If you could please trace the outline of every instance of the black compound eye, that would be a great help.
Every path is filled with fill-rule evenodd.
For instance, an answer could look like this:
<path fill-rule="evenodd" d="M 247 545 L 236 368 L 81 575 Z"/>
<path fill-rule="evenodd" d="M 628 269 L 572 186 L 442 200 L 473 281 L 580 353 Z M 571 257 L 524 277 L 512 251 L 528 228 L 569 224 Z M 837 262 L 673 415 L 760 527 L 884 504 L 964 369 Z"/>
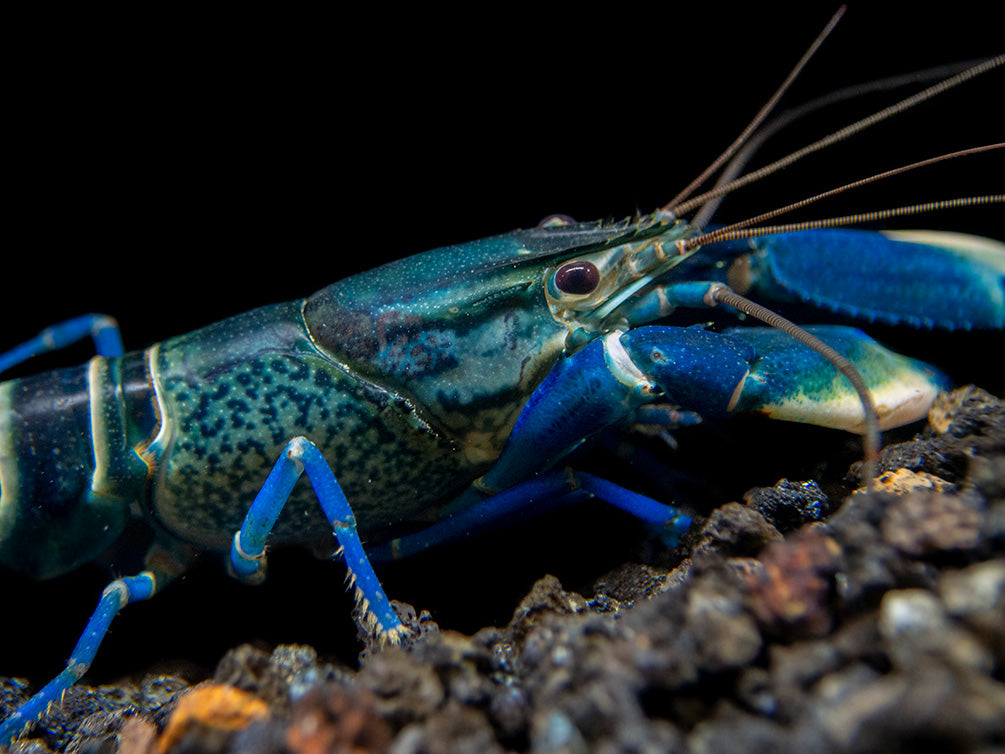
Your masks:
<path fill-rule="evenodd" d="M 594 264 L 588 261 L 574 261 L 564 265 L 557 270 L 554 277 L 554 283 L 557 289 L 563 293 L 575 295 L 584 295 L 593 292 L 600 283 L 600 272 Z"/>

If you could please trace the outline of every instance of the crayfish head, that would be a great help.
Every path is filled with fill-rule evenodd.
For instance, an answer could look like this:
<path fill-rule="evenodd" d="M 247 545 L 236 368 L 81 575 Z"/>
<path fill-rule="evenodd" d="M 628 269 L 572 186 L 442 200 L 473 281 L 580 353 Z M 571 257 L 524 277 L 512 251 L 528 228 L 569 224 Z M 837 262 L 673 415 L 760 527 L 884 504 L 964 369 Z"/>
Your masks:
<path fill-rule="evenodd" d="M 469 454 L 489 459 L 497 455 L 523 405 L 565 351 L 573 350 L 570 335 L 583 329 L 586 342 L 609 330 L 609 313 L 636 290 L 673 265 L 674 239 L 689 231 L 687 226 L 663 215 L 640 220 L 538 227 L 425 252 L 338 282 L 305 299 L 302 314 L 314 346 L 348 373 L 415 407 L 415 415 L 469 449 Z"/>
<path fill-rule="evenodd" d="M 585 248 L 572 259 L 554 265 L 548 270 L 545 285 L 545 295 L 552 317 L 570 327 L 570 344 L 579 344 L 617 328 L 626 328 L 632 324 L 633 298 L 694 252 L 680 253 L 677 242 L 694 232 L 685 222 L 655 215 L 634 223 L 623 233 L 597 248 Z M 663 317 L 671 311 L 667 310 L 659 313 Z"/>

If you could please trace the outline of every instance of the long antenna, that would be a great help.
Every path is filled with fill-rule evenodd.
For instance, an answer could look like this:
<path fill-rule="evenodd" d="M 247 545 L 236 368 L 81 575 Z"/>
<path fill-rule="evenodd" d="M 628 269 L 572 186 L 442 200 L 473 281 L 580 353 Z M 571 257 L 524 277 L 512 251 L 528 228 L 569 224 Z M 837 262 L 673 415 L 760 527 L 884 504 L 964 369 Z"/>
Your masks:
<path fill-rule="evenodd" d="M 813 153 L 838 142 L 887 119 L 1005 63 L 1005 55 L 999 55 L 976 65 L 877 112 L 863 118 L 779 159 L 772 163 L 726 184 L 694 197 L 674 206 L 672 201 L 661 210 L 679 216 L 699 207 L 710 200 L 725 195 L 778 171 Z"/>
<path fill-rule="evenodd" d="M 841 6 L 793 68 L 783 82 L 729 147 L 723 152 L 664 207 L 664 211 L 670 212 L 738 151 L 776 106 L 778 102 L 846 12 L 846 6 Z"/>
<path fill-rule="evenodd" d="M 719 229 L 678 241 L 676 245 L 680 254 L 684 254 L 701 245 L 717 242 L 799 231 L 838 227 L 904 216 L 955 208 L 1005 203 L 1005 194 L 994 194 L 950 199 L 829 218 L 756 228 Z"/>
<path fill-rule="evenodd" d="M 975 65 L 981 61 L 969 61 L 941 65 L 926 69 L 855 84 L 823 95 L 782 113 L 759 129 L 731 159 L 715 182 L 716 189 L 734 180 L 764 144 L 789 125 L 819 110 L 876 92 L 892 90 L 915 84 L 925 84 L 947 78 Z M 703 228 L 709 223 L 724 197 L 718 197 L 706 203 L 690 221 L 692 227 Z"/>
<path fill-rule="evenodd" d="M 764 213 L 715 229 L 717 234 L 751 226 L 810 205 L 814 203 L 878 181 L 941 162 L 962 157 L 971 156 L 989 151 L 1005 148 L 1005 142 L 975 147 L 939 155 L 868 176 Z"/>

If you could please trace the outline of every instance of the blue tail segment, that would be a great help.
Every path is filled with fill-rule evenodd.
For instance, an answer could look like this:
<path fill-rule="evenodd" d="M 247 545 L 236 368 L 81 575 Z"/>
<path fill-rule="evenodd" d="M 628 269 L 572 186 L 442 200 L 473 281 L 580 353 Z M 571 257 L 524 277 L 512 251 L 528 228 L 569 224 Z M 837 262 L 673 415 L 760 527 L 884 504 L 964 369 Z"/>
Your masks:
<path fill-rule="evenodd" d="M 5 371 L 39 354 L 65 347 L 87 337 L 93 338 L 97 354 L 106 357 L 123 356 L 124 350 L 119 329 L 115 320 L 107 315 L 99 314 L 86 314 L 47 328 L 31 339 L 0 355 L 0 373 Z"/>
<path fill-rule="evenodd" d="M 330 467 L 314 444 L 300 436 L 290 441 L 277 461 L 247 514 L 241 528 L 235 535 L 231 551 L 230 564 L 235 576 L 247 581 L 256 581 L 264 578 L 264 560 L 266 540 L 300 475 L 306 473 L 338 541 L 356 591 L 356 595 L 366 629 L 395 644 L 406 631 L 382 588 L 365 553 L 356 529 L 355 517 Z"/>
<path fill-rule="evenodd" d="M 114 617 L 126 604 L 147 599 L 155 593 L 156 585 L 154 574 L 142 571 L 139 575 L 115 580 L 105 589 L 97 606 L 68 660 L 65 670 L 49 683 L 13 714 L 0 724 L 0 746 L 8 745 L 27 727 L 45 713 L 49 705 L 58 702 L 63 693 L 80 679 L 89 667 Z"/>

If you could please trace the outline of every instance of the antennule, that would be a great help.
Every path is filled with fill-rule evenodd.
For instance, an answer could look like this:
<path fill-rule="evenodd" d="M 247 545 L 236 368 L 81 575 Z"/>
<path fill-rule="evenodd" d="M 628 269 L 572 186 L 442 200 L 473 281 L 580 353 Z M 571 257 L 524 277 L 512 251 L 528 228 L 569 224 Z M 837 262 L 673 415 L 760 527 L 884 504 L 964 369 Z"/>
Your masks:
<path fill-rule="evenodd" d="M 838 227 L 954 208 L 1005 203 L 1005 194 L 994 194 L 950 199 L 900 207 L 816 220 L 753 228 L 739 228 L 735 226 L 719 229 L 678 241 L 676 245 L 681 255 L 699 246 L 711 243 L 799 231 Z"/>

